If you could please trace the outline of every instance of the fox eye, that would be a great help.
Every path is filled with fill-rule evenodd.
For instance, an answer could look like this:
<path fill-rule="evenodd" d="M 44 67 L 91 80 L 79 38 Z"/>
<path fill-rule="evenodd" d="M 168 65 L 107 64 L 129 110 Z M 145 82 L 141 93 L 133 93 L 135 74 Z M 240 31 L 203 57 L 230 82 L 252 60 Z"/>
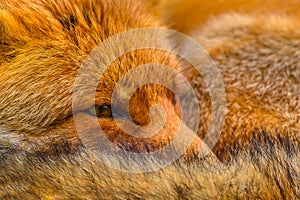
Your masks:
<path fill-rule="evenodd" d="M 177 103 L 177 98 L 176 97 L 177 96 L 173 97 L 172 102 L 173 105 L 176 105 Z"/>
<path fill-rule="evenodd" d="M 111 118 L 113 117 L 112 110 L 110 105 L 106 105 L 98 106 L 96 104 L 96 106 L 89 109 L 88 112 L 90 115 L 100 118 Z"/>

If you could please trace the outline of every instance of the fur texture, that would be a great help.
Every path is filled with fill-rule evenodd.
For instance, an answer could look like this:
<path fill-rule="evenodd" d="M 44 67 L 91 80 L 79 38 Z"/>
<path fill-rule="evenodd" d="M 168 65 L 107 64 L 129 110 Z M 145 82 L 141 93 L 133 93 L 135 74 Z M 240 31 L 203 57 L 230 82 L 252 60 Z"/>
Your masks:
<path fill-rule="evenodd" d="M 212 19 L 199 30 L 190 33 L 191 36 L 204 46 L 221 72 L 226 90 L 227 102 L 227 112 L 222 134 L 214 148 L 214 152 L 218 155 L 224 154 L 224 149 L 234 149 L 236 145 L 243 148 L 251 138 L 264 134 L 268 135 L 276 140 L 278 134 L 299 140 L 300 121 L 299 114 L 300 110 L 299 103 L 300 96 L 299 92 L 300 84 L 297 77 L 300 75 L 299 60 L 299 53 L 300 35 L 296 28 L 300 25 L 298 19 L 284 15 L 266 14 L 257 16 L 240 14 L 227 14 Z M 201 103 L 203 116 L 201 125 L 204 131 L 198 135 L 205 135 L 208 125 L 203 127 L 210 115 L 209 95 L 206 89 L 200 90 L 199 95 L 202 99 Z M 204 83 L 198 74 L 194 73 L 192 80 L 196 87 L 203 88 Z"/>
<path fill-rule="evenodd" d="M 213 150 L 221 160 L 230 161 L 225 165 L 215 161 L 213 156 L 198 160 L 197 150 L 204 144 L 196 137 L 186 157 L 159 171 L 140 174 L 130 174 L 111 169 L 99 162 L 89 150 L 82 147 L 74 126 L 73 116 L 82 119 L 94 117 L 87 114 L 86 110 L 92 107 L 94 101 L 99 105 L 105 105 L 111 102 L 112 89 L 118 80 L 129 70 L 138 65 L 148 63 L 161 63 L 172 67 L 180 72 L 182 63 L 174 56 L 162 51 L 154 50 L 136 51 L 122 56 L 109 67 L 100 80 L 95 100 L 85 98 L 90 92 L 87 87 L 74 88 L 82 98 L 77 101 L 82 106 L 72 115 L 72 89 L 79 67 L 90 51 L 107 38 L 122 31 L 142 27 L 163 27 L 164 25 L 150 11 L 146 3 L 132 0 L 120 1 L 115 0 L 106 2 L 98 0 L 82 1 L 29 1 L 1 1 L 0 6 L 0 126 L 0 173 L 1 199 L 67 199 L 107 199 L 116 198 L 123 199 L 164 198 L 189 199 L 234 198 L 295 199 L 300 198 L 299 183 L 299 87 L 298 78 L 300 74 L 298 45 L 300 41 L 299 24 L 297 18 L 288 15 L 266 14 L 260 16 L 249 14 L 230 14 L 215 18 L 206 23 L 201 28 L 188 33 L 203 45 L 216 63 L 222 73 L 227 95 L 227 114 L 221 138 Z M 165 126 L 157 136 L 146 140 L 141 140 L 127 136 L 110 118 L 98 118 L 99 122 L 112 142 L 122 149 L 135 152 L 156 150 L 167 144 L 174 136 L 180 123 L 178 105 L 174 105 L 174 94 L 165 88 L 157 85 L 148 85 L 135 93 L 131 100 L 130 113 L 136 124 L 147 125 L 150 121 L 148 113 L 152 105 L 159 104 L 165 107 L 168 115 Z M 210 99 L 203 80 L 200 75 L 191 70 L 186 72 L 191 82 L 196 88 L 200 99 L 201 113 L 199 136 L 204 138 L 210 119 Z M 118 163 L 112 159 L 112 163 L 132 170 L 137 166 L 127 166 L 127 160 Z M 86 136 L 93 136 L 94 127 L 86 127 Z M 166 80 L 173 83 L 174 79 L 165 73 Z M 92 73 L 88 80 L 99 80 Z M 143 78 L 147 78 L 146 74 L 137 74 Z M 194 162 L 185 162 L 192 157 Z M 184 41 L 180 41 L 180 45 L 185 45 Z M 144 133 L 141 129 L 136 133 Z M 173 43 L 177 38 L 171 38 Z"/>
<path fill-rule="evenodd" d="M 106 39 L 113 35 L 131 29 L 143 27 L 163 27 L 157 18 L 147 11 L 148 7 L 140 2 L 130 1 L 126 2 L 120 1 L 103 2 L 99 1 L 75 1 L 74 4 L 68 1 L 54 2 L 32 0 L 30 5 L 25 1 L 5 1 L 1 3 L 1 17 L 0 22 L 2 30 L 1 47 L 1 88 L 2 94 L 0 111 L 0 123 L 7 137 L 6 144 L 8 148 L 15 148 L 33 152 L 38 151 L 50 151 L 57 147 L 67 146 L 71 149 L 81 145 L 75 127 L 73 117 L 83 121 L 92 117 L 85 112 L 93 107 L 94 101 L 96 105 L 110 105 L 113 89 L 119 79 L 135 66 L 151 63 L 159 63 L 176 68 L 178 62 L 175 57 L 159 50 L 138 50 L 123 55 L 109 66 L 107 70 L 95 67 L 92 69 L 84 67 L 88 74 L 86 78 L 91 82 L 82 83 L 73 88 L 74 82 L 81 64 L 90 52 Z M 155 104 L 159 104 L 165 107 L 168 112 L 165 127 L 160 133 L 148 139 L 133 138 L 124 133 L 112 118 L 99 118 L 98 121 L 110 140 L 121 149 L 128 149 L 132 151 L 138 151 L 144 149 L 155 150 L 168 143 L 173 138 L 180 123 L 178 106 L 173 103 L 174 94 L 163 86 L 153 85 L 147 85 L 136 91 L 130 100 L 129 108 L 132 119 L 138 125 L 144 126 L 150 124 L 149 109 Z M 98 85 L 95 99 L 89 97 L 91 92 L 90 85 L 94 80 L 98 81 L 98 75 L 102 70 L 104 74 Z M 85 136 L 91 137 L 98 126 L 98 122 L 84 127 Z M 79 105 L 72 114 L 72 92 L 78 96 L 74 104 Z M 144 128 L 127 127 L 127 129 L 134 129 L 137 134 L 143 134 Z M 164 78 L 172 84 L 176 85 L 170 74 L 165 74 Z M 141 74 L 135 76 L 147 80 L 149 74 Z M 121 98 L 116 104 L 121 113 L 123 109 L 118 103 L 127 99 Z M 195 137 L 195 146 L 201 145 L 201 141 Z M 121 123 L 125 123 L 127 118 L 123 117 Z M 36 13 L 35 10 L 42 10 L 42 13 Z"/>
<path fill-rule="evenodd" d="M 252 152 L 241 154 L 227 165 L 213 164 L 204 160 L 187 166 L 180 160 L 167 167 L 155 172 L 138 174 L 127 173 L 111 169 L 101 163 L 91 154 L 85 150 L 75 154 L 46 156 L 40 155 L 26 155 L 17 153 L 1 155 L 0 160 L 0 180 L 1 188 L 0 195 L 1 199 L 116 199 L 213 199 L 298 199 L 300 195 L 299 180 L 300 182 L 299 149 L 285 141 L 284 148 L 268 143 L 263 147 L 254 143 Z"/>

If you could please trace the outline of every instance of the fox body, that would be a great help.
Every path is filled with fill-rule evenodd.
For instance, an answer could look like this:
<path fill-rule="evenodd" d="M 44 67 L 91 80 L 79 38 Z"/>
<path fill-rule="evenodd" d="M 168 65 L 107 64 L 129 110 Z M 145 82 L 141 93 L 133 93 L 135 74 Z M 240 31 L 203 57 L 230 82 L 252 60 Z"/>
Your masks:
<path fill-rule="evenodd" d="M 223 78 L 227 97 L 227 111 L 223 130 L 217 143 L 212 149 L 219 159 L 229 161 L 233 159 L 226 167 L 210 157 L 186 163 L 184 157 L 167 167 L 156 172 L 133 174 L 108 168 L 96 159 L 94 154 L 83 146 L 76 129 L 74 120 L 83 121 L 95 118 L 97 123 L 81 127 L 86 138 L 92 137 L 100 124 L 107 138 L 115 145 L 117 151 L 148 152 L 159 150 L 173 140 L 180 127 L 181 119 L 180 103 L 176 101 L 176 96 L 172 90 L 158 84 L 148 84 L 135 91 L 129 100 L 129 114 L 135 125 L 126 124 L 129 118 L 123 115 L 122 107 L 118 107 L 121 124 L 130 130 L 134 130 L 135 135 L 152 133 L 153 129 L 141 128 L 162 119 L 160 114 L 151 115 L 151 106 L 158 104 L 163 106 L 166 112 L 166 121 L 162 129 L 156 135 L 149 138 L 137 138 L 126 134 L 114 120 L 111 109 L 112 95 L 116 84 L 125 74 L 140 64 L 158 63 L 170 66 L 179 73 L 183 73 L 194 87 L 198 96 L 201 113 L 198 132 L 186 154 L 187 158 L 197 157 L 208 129 L 211 118 L 211 103 L 205 82 L 199 73 L 192 69 L 182 71 L 184 63 L 176 56 L 161 50 L 147 49 L 126 53 L 110 64 L 106 70 L 102 69 L 102 77 L 98 80 L 97 68 L 85 68 L 88 74 L 86 83 L 73 86 L 75 81 L 90 52 L 109 37 L 127 30 L 145 27 L 167 27 L 150 10 L 147 3 L 130 0 L 105 2 L 100 0 L 82 1 L 39 1 L 31 0 L 29 4 L 25 1 L 4 1 L 0 3 L 0 79 L 0 126 L 1 167 L 0 182 L 2 188 L 0 195 L 4 198 L 81 198 L 85 199 L 102 198 L 163 198 L 168 197 L 179 198 L 255 198 L 259 197 L 272 198 L 299 198 L 299 154 L 298 150 L 299 116 L 299 51 L 300 33 L 296 30 L 299 25 L 297 18 L 288 15 L 268 14 L 257 15 L 232 13 L 211 19 L 192 31 L 188 29 L 188 34 L 198 41 L 206 50 L 218 67 Z M 170 74 L 153 69 L 155 73 L 162 73 L 168 83 L 177 86 L 176 79 Z M 177 44 L 183 49 L 186 43 L 166 35 L 166 41 Z M 91 97 L 89 87 L 89 80 L 98 82 L 95 95 Z M 132 75 L 132 79 L 147 79 L 149 74 L 138 73 Z M 119 163 L 112 160 L 113 165 L 126 165 L 126 160 Z M 72 100 L 79 106 L 72 110 Z M 190 129 L 186 128 L 186 133 L 194 133 Z M 238 153 L 236 157 L 232 159 L 233 153 Z M 138 166 L 128 166 L 133 169 Z M 124 100 L 121 98 L 117 105 Z M 248 172 L 245 177 L 244 169 Z"/>

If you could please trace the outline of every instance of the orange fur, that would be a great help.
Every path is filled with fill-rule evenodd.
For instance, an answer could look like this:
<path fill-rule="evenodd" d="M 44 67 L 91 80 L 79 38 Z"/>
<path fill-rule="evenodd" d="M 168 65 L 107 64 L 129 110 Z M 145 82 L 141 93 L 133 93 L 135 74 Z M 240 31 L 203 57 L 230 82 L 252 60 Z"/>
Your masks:
<path fill-rule="evenodd" d="M 0 125 L 11 132 L 10 139 L 7 145 L 11 148 L 15 148 L 31 152 L 38 151 L 51 151 L 55 147 L 70 143 L 69 148 L 77 148 L 81 143 L 74 124 L 73 117 L 82 121 L 94 117 L 84 112 L 93 107 L 94 101 L 86 98 L 90 94 L 89 81 L 79 88 L 74 88 L 75 93 L 82 98 L 76 100 L 76 104 L 81 104 L 72 116 L 72 95 L 73 85 L 80 66 L 90 51 L 103 41 L 113 35 L 131 29 L 143 27 L 163 27 L 157 18 L 147 11 L 147 6 L 134 1 L 112 1 L 108 2 L 96 1 L 76 1 L 72 3 L 66 0 L 61 2 L 36 1 L 32 0 L 30 5 L 25 1 L 5 1 L 0 4 L 2 8 L 0 17 L 2 58 L 0 71 L 2 96 L 3 102 L 0 106 Z M 159 149 L 169 143 L 174 137 L 179 129 L 180 122 L 178 105 L 172 105 L 174 94 L 163 86 L 149 84 L 137 90 L 130 99 L 129 110 L 133 121 L 138 125 L 145 126 L 150 123 L 149 112 L 152 105 L 158 104 L 163 106 L 167 112 L 167 119 L 163 129 L 157 134 L 149 139 L 137 138 L 125 134 L 111 118 L 99 118 L 98 121 L 108 138 L 119 148 L 134 151 L 150 151 Z M 96 105 L 110 105 L 112 92 L 118 80 L 134 67 L 142 64 L 155 63 L 164 64 L 176 68 L 178 62 L 174 56 L 159 50 L 138 50 L 124 55 L 110 65 L 99 81 L 95 101 Z M 92 137 L 98 126 L 97 123 L 84 127 L 84 137 Z M 89 80 L 97 79 L 99 69 L 94 68 L 89 74 Z M 143 135 L 143 128 L 127 127 L 135 131 L 135 134 Z M 203 143 L 196 137 L 194 141 L 195 151 Z M 148 74 L 137 74 L 134 78 L 142 79 L 147 78 Z M 171 74 L 165 74 L 165 79 L 172 84 L 173 80 Z M 35 10 L 41 10 L 43 13 L 36 13 Z M 155 73 L 162 73 L 160 70 Z"/>
<path fill-rule="evenodd" d="M 263 14 L 254 16 L 247 14 L 233 13 L 217 17 L 207 22 L 203 27 L 190 33 L 198 42 L 204 46 L 221 72 L 226 91 L 227 101 L 227 112 L 224 126 L 218 142 L 213 151 L 219 155 L 224 155 L 225 149 L 232 149 L 247 146 L 247 141 L 267 133 L 275 141 L 278 135 L 290 137 L 299 140 L 300 123 L 299 112 L 299 82 L 296 77 L 300 74 L 299 61 L 298 44 L 300 44 L 300 36 L 298 31 L 296 31 L 300 24 L 298 19 L 290 16 L 274 14 Z M 209 118 L 210 111 L 205 106 L 203 110 L 205 118 Z M 194 73 L 194 83 L 200 83 L 198 75 Z M 208 95 L 205 90 L 200 90 L 199 95 L 204 96 Z M 206 131 L 205 129 L 200 135 L 205 135 Z M 201 88 L 201 84 L 195 87 Z"/>
<path fill-rule="evenodd" d="M 292 4 L 267 1 L 265 5 L 273 14 L 263 13 L 258 16 L 255 10 L 262 12 L 263 8 L 259 9 L 260 2 L 253 0 L 244 5 L 230 0 L 225 4 L 210 1 L 194 2 L 175 2 L 179 6 L 167 13 L 169 21 L 178 30 L 187 32 L 203 45 L 216 63 L 222 75 L 227 94 L 227 114 L 221 138 L 213 150 L 222 159 L 229 159 L 231 149 L 240 156 L 225 166 L 210 157 L 190 163 L 187 167 L 182 160 L 156 172 L 137 174 L 131 174 L 111 169 L 99 162 L 89 150 L 82 147 L 74 126 L 74 118 L 84 121 L 95 117 L 86 113 L 96 101 L 97 106 L 110 104 L 112 90 L 118 80 L 135 66 L 147 63 L 158 63 L 171 66 L 177 70 L 181 70 L 178 64 L 183 64 L 174 56 L 160 50 L 139 50 L 123 55 L 110 65 L 99 82 L 95 99 L 88 99 L 89 85 L 80 85 L 74 88 L 81 98 L 76 100 L 80 106 L 73 115 L 72 108 L 73 85 L 81 64 L 92 49 L 109 37 L 120 32 L 141 27 L 163 27 L 164 25 L 150 11 L 146 3 L 132 0 L 121 1 L 81 0 L 69 1 L 5 0 L 0 2 L 0 170 L 0 199 L 67 198 L 103 199 L 116 198 L 204 198 L 253 198 L 278 199 L 299 198 L 299 158 L 297 133 L 299 135 L 299 55 L 298 50 L 300 38 L 298 19 L 290 15 L 278 15 L 294 10 Z M 173 138 L 179 127 L 181 114 L 178 104 L 174 105 L 173 99 L 174 95 L 171 91 L 159 85 L 149 84 L 136 91 L 130 101 L 130 114 L 135 123 L 144 126 L 150 123 L 150 107 L 156 104 L 162 105 L 167 111 L 167 119 L 165 125 L 158 135 L 148 139 L 138 139 L 127 135 L 120 129 L 112 118 L 99 118 L 97 123 L 84 127 L 86 137 L 92 137 L 100 123 L 108 137 L 120 149 L 136 152 L 157 150 L 168 144 Z M 210 99 L 204 83 L 199 74 L 190 70 L 188 76 L 197 90 L 201 111 L 199 136 L 203 138 L 207 131 L 210 120 Z M 197 137 L 186 155 L 198 157 L 198 148 L 204 144 Z M 211 15 L 234 10 L 242 13 L 222 15 L 204 23 Z M 89 80 L 98 80 L 97 69 L 90 69 Z M 127 159 L 119 163 L 112 159 L 114 165 L 128 165 Z M 147 78 L 147 74 L 135 74 L 134 78 Z M 165 73 L 166 81 L 174 82 L 173 77 Z M 144 134 L 142 129 L 133 129 L 139 134 Z M 282 5 L 286 5 L 278 12 L 273 11 Z M 162 120 L 157 114 L 156 120 Z M 133 170 L 137 166 L 128 166 Z"/>

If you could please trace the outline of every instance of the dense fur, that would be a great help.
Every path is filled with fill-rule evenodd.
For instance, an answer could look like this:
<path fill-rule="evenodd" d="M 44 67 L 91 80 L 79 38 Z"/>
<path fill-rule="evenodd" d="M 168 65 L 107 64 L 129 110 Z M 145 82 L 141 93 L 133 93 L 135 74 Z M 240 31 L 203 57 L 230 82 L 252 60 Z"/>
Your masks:
<path fill-rule="evenodd" d="M 99 72 L 104 71 L 103 76 L 98 85 L 95 100 L 90 97 L 91 90 L 89 82 L 82 83 L 73 88 L 74 82 L 81 64 L 90 52 L 106 39 L 115 34 L 131 29 L 143 27 L 163 27 L 157 18 L 147 11 L 148 7 L 140 2 L 130 1 L 126 2 L 120 1 L 103 2 L 99 1 L 77 1 L 73 4 L 68 1 L 57 2 L 39 1 L 24 2 L 4 1 L 2 5 L 1 16 L 1 59 L 1 93 L 0 119 L 1 127 L 8 138 L 6 142 L 7 147 L 20 149 L 28 151 L 50 151 L 58 146 L 68 146 L 72 149 L 80 144 L 72 116 L 82 121 L 92 117 L 85 112 L 94 105 L 110 105 L 113 89 L 118 80 L 134 67 L 142 64 L 157 63 L 175 67 L 179 65 L 174 56 L 159 50 L 138 50 L 123 55 L 109 66 L 107 70 L 95 68 L 83 67 L 89 73 L 87 79 L 91 82 L 98 81 Z M 159 104 L 165 107 L 168 112 L 167 116 L 168 120 L 160 134 L 147 139 L 134 138 L 127 135 L 121 130 L 112 118 L 99 118 L 98 121 L 110 140 L 121 148 L 136 151 L 142 150 L 146 145 L 148 149 L 157 149 L 166 144 L 173 138 L 180 122 L 178 106 L 173 104 L 174 93 L 162 86 L 154 85 L 148 85 L 139 89 L 130 99 L 129 108 L 132 119 L 138 125 L 144 126 L 150 124 L 150 117 L 148 113 L 152 105 Z M 90 124 L 84 128 L 85 136 L 91 137 L 99 124 Z M 72 92 L 82 98 L 76 98 L 73 103 L 77 106 L 72 114 Z M 165 74 L 165 79 L 171 84 L 176 85 L 170 74 Z M 143 128 L 133 128 L 137 134 L 143 134 Z M 143 73 L 136 76 L 142 79 L 148 78 L 148 74 Z M 195 138 L 195 145 L 200 144 L 199 138 Z M 45 11 L 41 13 L 35 13 L 36 9 Z M 124 110 L 121 106 L 117 105 L 119 110 Z M 122 97 L 119 102 L 126 100 Z M 126 117 L 122 122 L 126 123 Z M 115 52 L 106 52 L 112 54 Z M 151 95 L 156 93 L 160 95 Z"/>
<path fill-rule="evenodd" d="M 82 147 L 74 126 L 73 116 L 83 120 L 90 116 L 84 111 L 93 106 L 93 101 L 100 105 L 110 103 L 112 89 L 120 77 L 135 66 L 147 63 L 162 63 L 181 71 L 177 58 L 162 51 L 149 50 L 132 52 L 121 57 L 111 65 L 99 82 L 96 99 L 84 99 L 89 92 L 87 88 L 75 88 L 84 97 L 78 101 L 82 107 L 72 115 L 72 92 L 74 80 L 81 64 L 89 52 L 108 37 L 123 31 L 140 27 L 164 26 L 150 11 L 148 6 L 133 0 L 103 2 L 99 0 L 83 1 L 32 1 L 2 1 L 0 17 L 0 92 L 0 119 L 1 131 L 0 182 L 2 199 L 63 198 L 107 198 L 163 198 L 167 197 L 180 199 L 199 198 L 271 198 L 276 199 L 299 198 L 299 120 L 299 80 L 300 74 L 298 49 L 300 41 L 299 24 L 298 19 L 288 15 L 266 14 L 259 16 L 248 14 L 228 14 L 210 20 L 199 29 L 187 32 L 203 45 L 216 63 L 222 73 L 227 95 L 227 115 L 221 137 L 213 150 L 221 160 L 231 161 L 226 166 L 209 157 L 202 160 L 198 160 L 197 151 L 203 144 L 197 137 L 187 154 L 196 157 L 195 162 L 188 165 L 180 160 L 167 167 L 156 172 L 137 174 L 125 173 L 111 169 L 99 162 L 90 151 Z M 174 94 L 164 87 L 150 85 L 141 89 L 132 97 L 130 111 L 135 124 L 148 125 L 150 120 L 148 114 L 150 107 L 155 104 L 162 104 L 168 112 L 167 123 L 159 135 L 148 140 L 141 140 L 126 136 L 111 119 L 98 119 L 99 123 L 103 126 L 110 140 L 123 149 L 140 152 L 145 150 L 152 151 L 160 148 L 172 139 L 180 124 L 178 108 L 172 101 Z M 201 113 L 199 136 L 204 137 L 210 121 L 210 100 L 204 83 L 200 75 L 192 71 L 185 71 L 191 82 L 196 88 L 200 99 Z M 137 166 L 126 166 L 126 159 L 122 164 L 112 160 L 114 164 L 133 168 Z M 87 127 L 86 134 L 92 136 L 94 127 Z M 167 80 L 174 81 L 169 75 L 165 74 Z M 138 74 L 143 78 L 147 78 L 146 74 Z M 99 80 L 91 75 L 90 80 Z M 180 45 L 185 45 L 183 40 Z"/>
<path fill-rule="evenodd" d="M 300 195 L 299 180 L 300 182 L 299 150 L 285 141 L 284 149 L 268 144 L 263 148 L 256 144 L 252 152 L 241 155 L 226 166 L 218 164 L 212 164 L 204 161 L 186 166 L 180 160 L 167 167 L 155 172 L 139 174 L 127 173 L 109 168 L 101 163 L 91 154 L 85 151 L 74 155 L 60 156 L 55 155 L 51 158 L 41 155 L 35 156 L 18 155 L 14 153 L 0 156 L 0 180 L 1 188 L 0 195 L 1 199 L 83 199 L 205 199 L 298 199 Z"/>
<path fill-rule="evenodd" d="M 224 149 L 232 149 L 237 144 L 240 148 L 248 144 L 244 141 L 248 141 L 254 137 L 265 133 L 276 140 L 277 134 L 283 135 L 299 140 L 300 120 L 299 116 L 300 108 L 299 103 L 300 97 L 299 92 L 300 84 L 298 78 L 300 74 L 299 61 L 299 54 L 300 34 L 297 30 L 300 24 L 297 18 L 280 15 L 260 15 L 256 16 L 240 14 L 226 14 L 211 20 L 199 30 L 190 33 L 198 42 L 204 46 L 221 72 L 226 90 L 227 102 L 227 112 L 223 131 L 213 151 L 219 155 L 224 154 Z M 203 118 L 207 119 L 210 112 L 209 107 L 209 103 L 204 103 L 209 97 L 207 91 L 203 90 L 199 90 L 199 94 L 202 98 L 202 108 Z M 198 88 L 202 88 L 198 84 L 201 80 L 196 72 L 192 79 Z M 204 129 L 200 135 L 204 135 L 208 131 Z M 203 120 L 202 125 L 206 122 Z"/>

